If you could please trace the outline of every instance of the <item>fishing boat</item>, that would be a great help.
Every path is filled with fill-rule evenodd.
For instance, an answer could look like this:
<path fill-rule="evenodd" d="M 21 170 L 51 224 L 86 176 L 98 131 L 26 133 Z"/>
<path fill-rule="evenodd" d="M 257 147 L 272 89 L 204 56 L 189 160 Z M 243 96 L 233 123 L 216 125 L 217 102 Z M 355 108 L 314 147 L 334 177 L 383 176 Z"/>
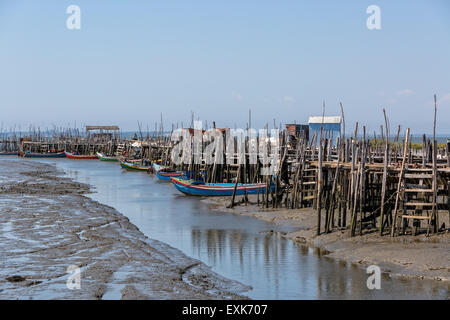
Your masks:
<path fill-rule="evenodd" d="M 230 196 L 234 194 L 235 183 L 205 183 L 201 181 L 191 180 L 187 180 L 180 178 L 172 177 L 171 180 L 176 189 L 183 193 L 188 195 L 199 196 Z M 237 184 L 236 189 L 236 195 L 264 193 L 266 192 L 266 183 L 258 183 L 256 184 Z M 271 192 L 274 187 L 272 184 L 270 188 Z"/>
<path fill-rule="evenodd" d="M 152 166 L 145 166 L 137 163 L 133 163 L 122 160 L 120 160 L 120 164 L 122 168 L 129 170 L 140 171 L 147 171 Z"/>
<path fill-rule="evenodd" d="M 53 153 L 38 153 L 25 152 L 22 156 L 26 158 L 64 158 L 66 157 L 66 153 L 65 152 Z"/>
<path fill-rule="evenodd" d="M 90 160 L 96 159 L 98 159 L 97 155 L 77 155 L 67 152 L 65 152 L 66 157 L 70 159 Z"/>
<path fill-rule="evenodd" d="M 185 177 L 185 172 L 172 169 L 170 167 L 160 166 L 162 165 L 153 164 L 153 167 L 155 172 L 158 179 L 166 181 L 170 181 L 172 177 Z"/>
<path fill-rule="evenodd" d="M 110 161 L 115 162 L 119 161 L 119 158 L 114 156 L 106 156 L 105 154 L 98 152 L 96 154 L 99 160 L 104 161 Z"/>
<path fill-rule="evenodd" d="M 0 152 L 0 156 L 17 156 L 18 154 L 18 152 Z"/>
<path fill-rule="evenodd" d="M 152 166 L 155 171 L 155 172 L 165 168 L 171 168 L 168 166 L 164 166 L 154 163 L 153 162 Z"/>
<path fill-rule="evenodd" d="M 160 180 L 171 181 L 171 178 L 176 177 L 185 177 L 185 173 L 181 171 L 177 171 L 172 169 L 170 169 L 165 168 L 158 171 L 155 171 L 156 175 Z"/>

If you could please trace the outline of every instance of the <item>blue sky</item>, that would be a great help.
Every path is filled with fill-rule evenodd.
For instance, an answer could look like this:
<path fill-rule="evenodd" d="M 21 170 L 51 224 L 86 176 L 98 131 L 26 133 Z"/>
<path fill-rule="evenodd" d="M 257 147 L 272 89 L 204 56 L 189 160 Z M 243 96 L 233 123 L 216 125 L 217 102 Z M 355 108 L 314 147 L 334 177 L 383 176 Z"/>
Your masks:
<path fill-rule="evenodd" d="M 0 0 L 0 121 L 7 127 L 19 124 L 24 130 L 31 124 L 42 127 L 90 124 L 118 124 L 125 130 L 137 128 L 137 120 L 153 128 L 162 111 L 165 128 L 172 123 L 189 124 L 192 110 L 201 120 L 215 120 L 218 126 L 246 126 L 249 107 L 252 111 L 254 127 L 263 127 L 267 121 L 306 123 L 309 116 L 321 114 L 324 99 L 328 115 L 339 114 L 339 101 L 343 101 L 348 128 L 352 128 L 356 121 L 378 132 L 383 120 L 382 107 L 387 109 L 393 132 L 398 124 L 411 127 L 413 133 L 432 132 L 433 93 L 439 98 L 438 133 L 450 133 L 450 2 L 445 0 L 337 1 L 98 1 L 36 1 Z M 67 30 L 66 25 L 66 8 L 73 3 L 81 8 L 81 30 Z M 381 8 L 381 30 L 367 30 L 366 25 L 366 8 L 373 3 Z"/>

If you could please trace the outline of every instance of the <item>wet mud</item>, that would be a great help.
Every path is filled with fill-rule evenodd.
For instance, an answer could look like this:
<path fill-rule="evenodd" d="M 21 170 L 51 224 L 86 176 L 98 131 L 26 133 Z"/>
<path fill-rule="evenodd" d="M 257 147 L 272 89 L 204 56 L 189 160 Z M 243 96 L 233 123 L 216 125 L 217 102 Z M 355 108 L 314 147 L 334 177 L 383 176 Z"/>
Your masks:
<path fill-rule="evenodd" d="M 145 237 L 127 218 L 113 208 L 97 202 L 84 195 L 90 191 L 89 186 L 72 180 L 66 177 L 52 165 L 35 162 L 2 161 L 2 169 L 0 173 L 0 248 L 1 252 L 0 283 L 0 299 L 226 299 L 245 298 L 245 294 L 250 288 L 240 283 L 220 276 L 203 263 L 187 256 L 180 251 L 162 242 Z M 80 268 L 80 289 L 68 289 L 67 280 L 73 281 L 75 273 L 67 271 L 71 266 Z"/>

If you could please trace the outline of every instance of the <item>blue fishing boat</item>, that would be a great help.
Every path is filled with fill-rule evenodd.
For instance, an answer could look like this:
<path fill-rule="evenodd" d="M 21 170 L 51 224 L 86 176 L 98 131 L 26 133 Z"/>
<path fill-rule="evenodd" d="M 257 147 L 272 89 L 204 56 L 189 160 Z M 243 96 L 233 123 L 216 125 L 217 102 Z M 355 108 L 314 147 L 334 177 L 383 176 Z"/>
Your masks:
<path fill-rule="evenodd" d="M 185 177 L 185 172 L 181 171 L 177 171 L 173 169 L 167 168 L 160 168 L 158 171 L 154 166 L 156 175 L 160 180 L 169 181 L 171 181 L 171 178 L 176 177 Z"/>
<path fill-rule="evenodd" d="M 186 179 L 172 177 L 171 180 L 176 189 L 183 193 L 188 195 L 201 196 L 230 196 L 234 193 L 235 183 L 205 183 L 201 181 L 189 180 L 184 180 Z M 266 192 L 266 183 L 258 183 L 256 184 L 238 184 L 236 188 L 236 195 L 264 193 Z M 274 185 L 272 184 L 269 191 L 273 191 Z"/>

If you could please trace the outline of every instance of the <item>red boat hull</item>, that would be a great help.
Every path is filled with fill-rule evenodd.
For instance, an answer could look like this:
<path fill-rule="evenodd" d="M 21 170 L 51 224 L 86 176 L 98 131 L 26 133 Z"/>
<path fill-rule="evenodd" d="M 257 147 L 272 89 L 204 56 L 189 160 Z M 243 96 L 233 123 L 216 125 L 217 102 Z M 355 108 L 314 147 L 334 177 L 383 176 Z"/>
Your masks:
<path fill-rule="evenodd" d="M 68 152 L 66 152 L 66 157 L 71 159 L 92 160 L 97 159 L 99 158 L 95 155 L 75 155 Z"/>

